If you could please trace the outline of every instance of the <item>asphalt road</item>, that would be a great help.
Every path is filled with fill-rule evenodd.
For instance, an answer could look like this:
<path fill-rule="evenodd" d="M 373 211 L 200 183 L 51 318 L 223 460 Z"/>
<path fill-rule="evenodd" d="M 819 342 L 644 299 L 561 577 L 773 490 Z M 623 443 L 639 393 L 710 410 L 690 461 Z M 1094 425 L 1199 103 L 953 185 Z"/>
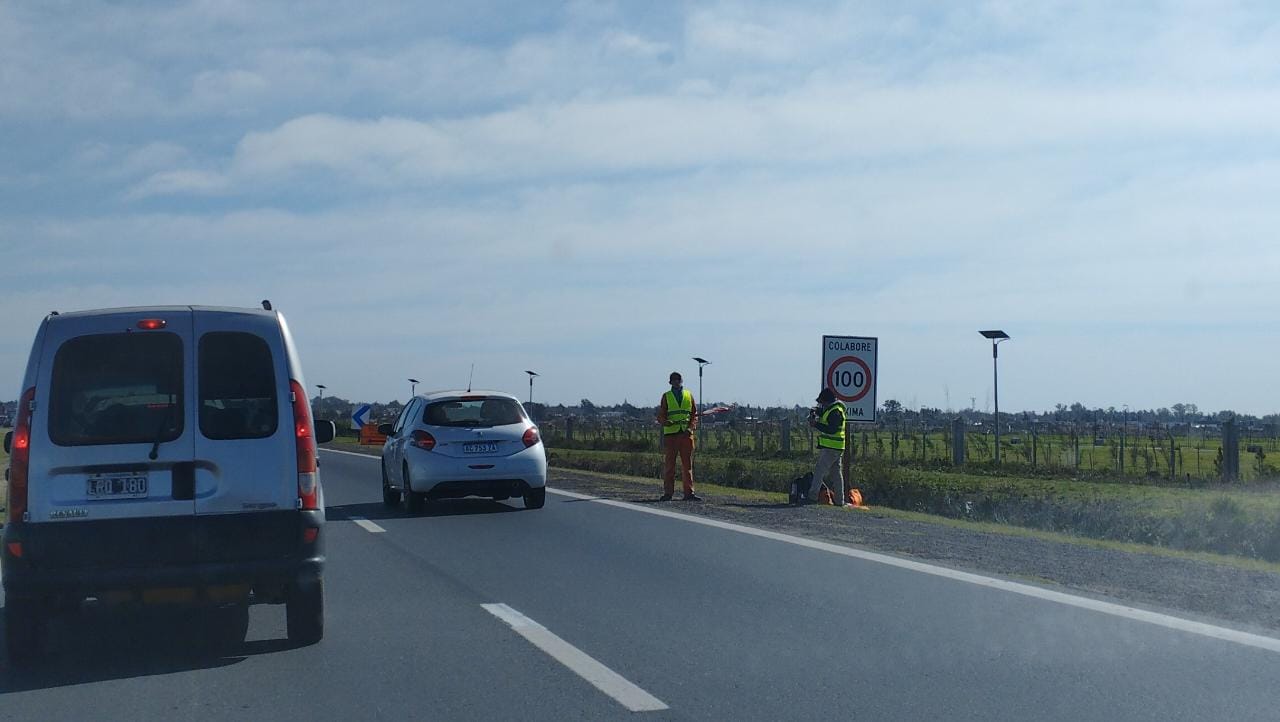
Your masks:
<path fill-rule="evenodd" d="M 543 510 L 525 511 L 518 500 L 443 502 L 416 519 L 381 507 L 377 459 L 324 452 L 322 474 L 329 508 L 326 637 L 318 646 L 295 648 L 285 642 L 283 608 L 254 606 L 247 640 L 224 654 L 191 653 L 192 615 L 91 613 L 55 624 L 47 663 L 28 671 L 0 670 L 0 718 L 53 720 L 210 718 L 333 719 L 593 719 L 638 716 L 659 719 L 1004 719 L 1073 720 L 1276 719 L 1280 704 L 1280 652 L 1007 590 L 616 505 L 551 494 Z"/>

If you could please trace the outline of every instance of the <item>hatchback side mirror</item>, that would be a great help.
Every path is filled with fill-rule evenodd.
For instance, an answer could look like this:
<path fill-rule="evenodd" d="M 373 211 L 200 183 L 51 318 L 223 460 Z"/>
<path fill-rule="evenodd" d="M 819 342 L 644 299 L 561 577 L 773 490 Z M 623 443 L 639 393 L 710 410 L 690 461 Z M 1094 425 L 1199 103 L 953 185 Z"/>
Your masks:
<path fill-rule="evenodd" d="M 386 436 L 391 436 L 393 431 L 393 425 L 389 423 L 380 424 L 377 428 L 377 432 L 381 435 Z"/>
<path fill-rule="evenodd" d="M 336 424 L 330 420 L 319 420 L 315 422 L 316 443 L 327 443 L 333 440 L 336 435 Z"/>
<path fill-rule="evenodd" d="M 10 431 L 5 433 L 3 444 L 4 451 L 7 453 L 11 452 L 13 433 L 14 432 Z"/>

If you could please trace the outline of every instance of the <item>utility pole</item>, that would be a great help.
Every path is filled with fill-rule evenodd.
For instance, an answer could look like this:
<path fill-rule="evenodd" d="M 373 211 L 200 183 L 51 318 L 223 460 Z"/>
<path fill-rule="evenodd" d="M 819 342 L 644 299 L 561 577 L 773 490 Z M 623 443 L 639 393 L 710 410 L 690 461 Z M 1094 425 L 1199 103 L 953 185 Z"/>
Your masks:
<path fill-rule="evenodd" d="M 998 395 L 998 343 L 1010 339 L 1009 335 L 1001 330 L 988 330 L 979 332 L 984 337 L 992 340 L 993 376 L 994 416 L 995 428 L 995 448 L 994 461 L 997 466 L 1000 462 L 1000 429 Z"/>
<path fill-rule="evenodd" d="M 703 394 L 703 368 L 712 362 L 699 357 L 692 357 L 698 364 L 699 390 L 698 393 L 698 409 L 699 421 L 697 431 L 698 435 L 697 439 L 699 448 L 703 446 L 702 413 L 705 408 L 705 404 Z"/>

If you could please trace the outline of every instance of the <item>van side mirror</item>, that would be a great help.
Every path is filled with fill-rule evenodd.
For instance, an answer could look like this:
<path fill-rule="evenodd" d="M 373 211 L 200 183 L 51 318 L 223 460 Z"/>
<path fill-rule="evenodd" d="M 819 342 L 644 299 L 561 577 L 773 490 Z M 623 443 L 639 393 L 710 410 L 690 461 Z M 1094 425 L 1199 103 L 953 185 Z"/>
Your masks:
<path fill-rule="evenodd" d="M 330 420 L 316 420 L 315 425 L 316 443 L 327 443 L 333 440 L 336 435 L 336 424 Z"/>
<path fill-rule="evenodd" d="M 3 442 L 3 446 L 5 453 L 10 453 L 12 445 L 13 433 L 14 432 L 10 431 L 5 434 Z"/>
<path fill-rule="evenodd" d="M 391 436 L 393 431 L 393 425 L 389 423 L 383 423 L 385 424 L 380 424 L 377 428 L 378 433 L 383 436 Z"/>

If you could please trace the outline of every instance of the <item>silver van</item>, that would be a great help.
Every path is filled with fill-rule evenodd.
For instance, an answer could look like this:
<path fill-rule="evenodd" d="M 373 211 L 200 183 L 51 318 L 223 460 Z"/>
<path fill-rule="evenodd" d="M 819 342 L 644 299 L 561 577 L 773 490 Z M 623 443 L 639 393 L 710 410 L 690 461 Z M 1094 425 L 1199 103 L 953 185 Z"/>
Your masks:
<path fill-rule="evenodd" d="M 309 644 L 323 637 L 323 491 L 319 481 L 316 445 L 333 439 L 333 422 L 313 422 L 298 356 L 283 315 L 271 310 L 175 306 L 102 310 L 48 315 L 38 329 L 21 387 L 15 427 L 4 439 L 10 458 L 7 519 L 3 534 L 4 625 L 11 661 L 39 656 L 50 615 L 89 603 L 130 605 L 185 604 L 205 606 L 223 634 L 244 639 L 250 603 L 285 603 L 289 640 Z"/>

